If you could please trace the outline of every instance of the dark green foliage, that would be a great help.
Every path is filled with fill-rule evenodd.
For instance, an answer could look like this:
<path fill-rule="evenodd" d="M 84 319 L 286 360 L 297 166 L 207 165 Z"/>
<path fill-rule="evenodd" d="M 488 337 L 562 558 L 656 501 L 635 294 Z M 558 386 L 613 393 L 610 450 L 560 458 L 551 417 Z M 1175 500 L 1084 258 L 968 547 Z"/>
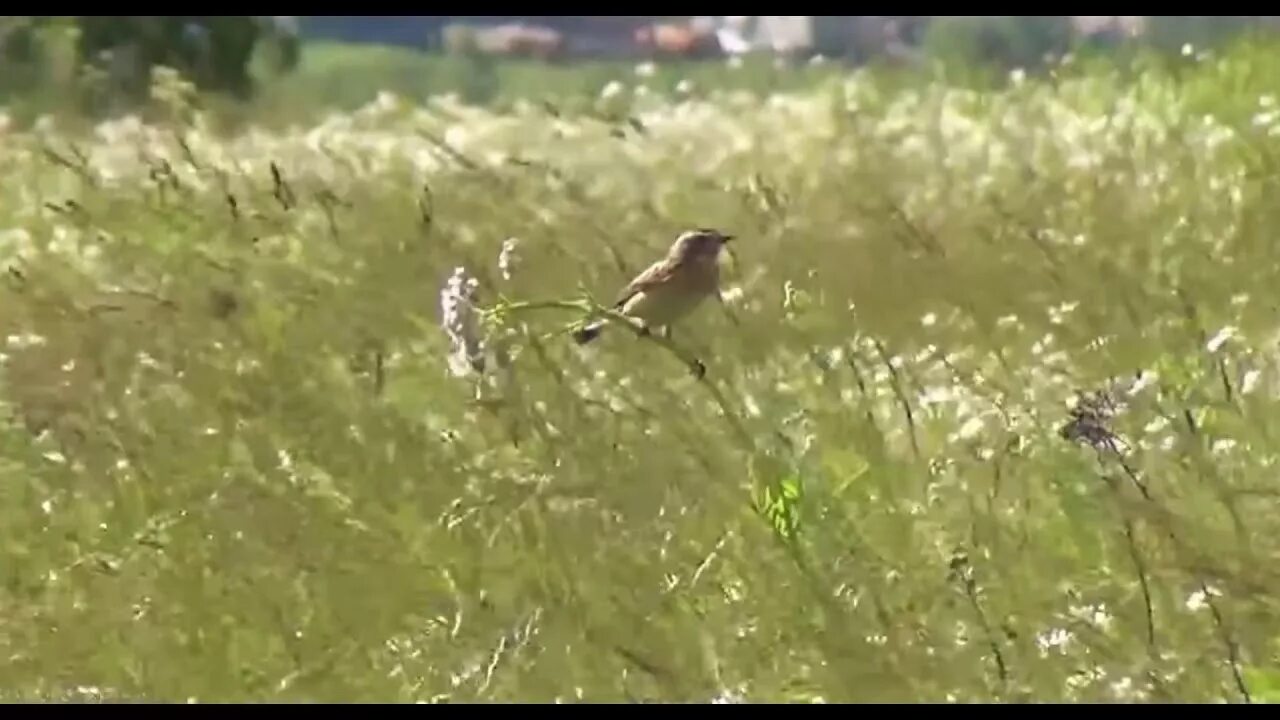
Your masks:
<path fill-rule="evenodd" d="M 119 90 L 130 96 L 144 97 L 149 87 L 151 67 L 162 65 L 176 69 L 203 90 L 227 93 L 242 100 L 251 94 L 249 61 L 260 34 L 258 19 L 248 16 L 81 16 L 79 20 L 79 56 L 87 62 L 106 68 L 120 68 Z"/>
<path fill-rule="evenodd" d="M 265 58 L 264 66 L 273 76 L 292 71 L 300 61 L 300 42 L 290 29 L 269 18 L 254 16 L 23 16 L 0 19 L 0 43 L 6 72 L 0 90 L 12 93 L 20 100 L 28 95 L 53 92 L 63 95 L 69 107 L 71 98 L 81 98 L 92 112 L 136 107 L 149 96 L 154 68 L 167 67 L 177 71 L 202 91 L 240 100 L 252 98 L 255 88 L 253 60 L 258 53 Z"/>
<path fill-rule="evenodd" d="M 923 41 L 923 49 L 932 57 L 944 63 L 968 66 L 975 64 L 999 66 L 1005 68 L 1040 68 L 1048 60 L 1063 55 L 1069 48 L 1073 37 L 1068 16 L 947 16 L 934 19 L 929 25 Z"/>

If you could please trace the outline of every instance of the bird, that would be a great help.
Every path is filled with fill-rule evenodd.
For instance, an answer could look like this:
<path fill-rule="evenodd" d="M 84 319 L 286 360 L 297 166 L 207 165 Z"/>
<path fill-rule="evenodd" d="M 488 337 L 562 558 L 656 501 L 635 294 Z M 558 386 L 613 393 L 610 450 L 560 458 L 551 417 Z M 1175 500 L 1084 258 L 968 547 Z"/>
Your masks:
<path fill-rule="evenodd" d="M 663 327 L 668 333 L 672 324 L 692 312 L 709 296 L 719 296 L 719 253 L 735 237 L 710 228 L 698 228 L 682 232 L 671 246 L 665 257 L 655 262 L 633 279 L 621 292 L 614 306 L 615 310 L 642 323 L 644 333 L 655 327 Z M 600 320 L 573 332 L 573 338 L 581 346 L 599 337 L 608 320 Z"/>

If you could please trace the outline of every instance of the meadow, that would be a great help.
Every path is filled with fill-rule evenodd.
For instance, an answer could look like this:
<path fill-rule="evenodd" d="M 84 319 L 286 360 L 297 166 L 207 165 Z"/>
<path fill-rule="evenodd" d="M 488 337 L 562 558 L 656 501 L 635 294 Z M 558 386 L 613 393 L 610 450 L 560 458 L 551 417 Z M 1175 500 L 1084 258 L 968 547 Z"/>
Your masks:
<path fill-rule="evenodd" d="M 784 93 L 692 85 L 656 92 L 641 77 L 608 85 L 581 112 L 527 99 L 495 111 L 443 95 L 416 103 L 394 95 L 290 127 L 222 132 L 181 81 L 161 81 L 149 112 L 81 128 L 55 118 L 0 130 L 0 402 L 0 524 L 5 528 L 0 576 L 0 696 L 7 700 L 498 702 L 1261 702 L 1280 698 L 1279 369 L 1274 235 L 1280 224 L 1280 58 L 1273 49 L 1249 48 L 1137 68 L 1075 63 L 985 89 L 859 70 Z M 716 226 L 739 237 L 724 265 L 724 302 L 705 305 L 665 343 L 620 330 L 579 348 L 566 335 L 690 226 Z"/>

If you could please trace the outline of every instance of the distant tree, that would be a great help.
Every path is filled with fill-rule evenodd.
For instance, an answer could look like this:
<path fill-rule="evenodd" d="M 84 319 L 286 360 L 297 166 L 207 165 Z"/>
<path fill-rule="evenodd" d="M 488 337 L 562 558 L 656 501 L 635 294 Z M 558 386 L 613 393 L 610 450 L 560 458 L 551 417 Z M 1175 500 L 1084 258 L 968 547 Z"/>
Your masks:
<path fill-rule="evenodd" d="M 82 16 L 77 18 L 79 26 L 78 53 L 81 62 L 106 72 L 113 89 L 133 98 L 145 97 L 152 68 L 161 65 L 173 68 L 189 79 L 199 90 L 223 93 L 242 99 L 250 97 L 254 89 L 250 65 L 256 51 L 265 47 L 270 66 L 277 72 L 288 72 L 298 64 L 299 44 L 296 26 L 275 17 L 251 16 Z"/>
<path fill-rule="evenodd" d="M 57 81 L 65 81 L 72 64 L 69 37 L 75 23 L 74 18 L 42 16 L 0 16 L 0 95 L 11 98 L 35 92 L 49 94 Z"/>
<path fill-rule="evenodd" d="M 33 18 L 25 16 L 6 16 L 0 18 L 0 61 L 7 65 L 13 63 L 28 63 L 34 61 L 36 53 L 36 45 Z"/>
<path fill-rule="evenodd" d="M 924 48 L 928 54 L 943 60 L 1009 67 L 1035 67 L 1041 65 L 1047 56 L 1061 55 L 1070 49 L 1072 38 L 1071 22 L 1069 16 L 943 16 L 932 19 L 924 38 Z"/>

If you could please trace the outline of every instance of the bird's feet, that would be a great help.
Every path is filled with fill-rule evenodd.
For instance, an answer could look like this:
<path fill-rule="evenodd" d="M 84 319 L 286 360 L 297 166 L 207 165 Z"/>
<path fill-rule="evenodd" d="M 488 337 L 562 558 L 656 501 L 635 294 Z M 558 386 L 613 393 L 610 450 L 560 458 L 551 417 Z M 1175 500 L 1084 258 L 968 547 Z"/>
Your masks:
<path fill-rule="evenodd" d="M 704 363 L 698 359 L 694 359 L 689 367 L 697 380 L 701 380 L 705 377 L 706 371 L 706 367 Z"/>

